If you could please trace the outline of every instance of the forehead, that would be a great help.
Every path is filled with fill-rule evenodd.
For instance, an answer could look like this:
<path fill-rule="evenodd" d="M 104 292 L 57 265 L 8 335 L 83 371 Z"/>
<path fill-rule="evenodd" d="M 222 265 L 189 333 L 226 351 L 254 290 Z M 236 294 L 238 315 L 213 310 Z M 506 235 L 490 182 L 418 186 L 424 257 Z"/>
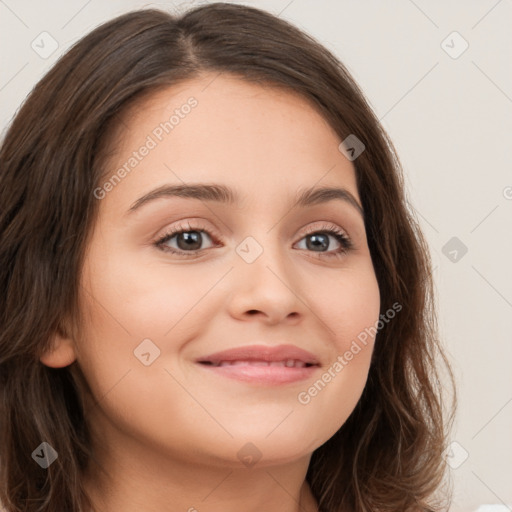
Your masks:
<path fill-rule="evenodd" d="M 288 191 L 294 196 L 297 189 L 317 185 L 328 186 L 342 185 L 358 197 L 354 166 L 338 149 L 341 139 L 309 100 L 294 92 L 256 83 L 251 83 L 229 75 L 208 74 L 146 95 L 123 113 L 116 127 L 105 172 L 106 180 L 124 166 L 126 176 L 111 196 L 128 195 L 133 200 L 150 188 L 167 183 L 183 184 L 189 181 L 210 181 L 221 182 L 240 191 L 240 195 L 248 200 L 255 195 L 270 196 Z"/>

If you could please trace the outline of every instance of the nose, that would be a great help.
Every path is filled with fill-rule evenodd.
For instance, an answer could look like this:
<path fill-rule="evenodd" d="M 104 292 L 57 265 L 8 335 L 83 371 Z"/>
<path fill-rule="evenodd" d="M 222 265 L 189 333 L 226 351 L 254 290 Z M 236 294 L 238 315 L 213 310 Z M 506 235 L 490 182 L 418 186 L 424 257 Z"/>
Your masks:
<path fill-rule="evenodd" d="M 228 302 L 228 307 L 231 315 L 236 318 L 242 320 L 257 318 L 270 325 L 277 324 L 284 321 L 294 324 L 300 321 L 306 307 L 301 288 L 300 277 L 287 262 L 281 246 L 275 241 L 270 242 L 271 237 L 267 237 L 268 243 L 259 249 L 253 240 L 249 240 L 238 247 L 236 258 L 238 258 L 235 265 Z M 260 254 L 254 259 L 256 249 Z M 252 257 L 244 257 L 252 252 Z M 244 253 L 248 247 L 249 251 Z"/>

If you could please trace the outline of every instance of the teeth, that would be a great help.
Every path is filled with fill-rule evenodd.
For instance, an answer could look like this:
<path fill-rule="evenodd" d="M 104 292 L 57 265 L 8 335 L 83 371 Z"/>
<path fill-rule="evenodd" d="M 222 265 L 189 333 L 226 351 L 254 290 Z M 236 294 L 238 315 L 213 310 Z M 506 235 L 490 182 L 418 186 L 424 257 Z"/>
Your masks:
<path fill-rule="evenodd" d="M 286 367 L 293 368 L 291 367 L 301 368 L 306 366 L 306 362 L 290 359 L 289 359 L 284 361 L 274 361 L 270 362 L 266 361 L 245 360 L 233 361 L 222 361 L 212 365 L 221 367 L 228 366 L 241 366 L 245 365 L 254 366 L 269 366 L 276 367 L 274 366 Z"/>

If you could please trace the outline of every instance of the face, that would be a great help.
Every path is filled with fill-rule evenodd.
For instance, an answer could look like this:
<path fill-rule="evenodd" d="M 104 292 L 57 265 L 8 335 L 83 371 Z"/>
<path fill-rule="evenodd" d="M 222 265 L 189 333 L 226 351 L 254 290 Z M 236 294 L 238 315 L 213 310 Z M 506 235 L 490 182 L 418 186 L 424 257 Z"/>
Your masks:
<path fill-rule="evenodd" d="M 88 246 L 81 281 L 83 319 L 80 341 L 74 340 L 66 348 L 81 368 L 97 402 L 87 418 L 105 440 L 125 436 L 172 459 L 239 466 L 245 454 L 257 458 L 260 465 L 288 461 L 311 454 L 344 424 L 361 396 L 368 374 L 374 339 L 367 335 L 363 345 L 357 337 L 379 320 L 380 295 L 366 238 L 353 164 L 338 149 L 341 140 L 307 101 L 292 93 L 250 84 L 233 77 L 209 75 L 154 94 L 124 116 L 111 150 L 105 179 L 94 192 L 100 203 L 99 217 Z M 318 365 L 301 370 L 272 366 L 265 370 L 244 363 L 236 370 L 197 363 L 215 352 L 250 345 L 276 346 L 292 345 L 313 354 Z M 234 201 L 220 201 L 211 194 L 197 197 L 161 193 L 147 196 L 157 188 L 200 184 L 230 188 Z M 325 187 L 345 190 L 327 200 L 295 204 L 303 191 Z M 57 367 L 58 353 L 66 350 L 63 339 L 58 349 L 41 360 Z"/>

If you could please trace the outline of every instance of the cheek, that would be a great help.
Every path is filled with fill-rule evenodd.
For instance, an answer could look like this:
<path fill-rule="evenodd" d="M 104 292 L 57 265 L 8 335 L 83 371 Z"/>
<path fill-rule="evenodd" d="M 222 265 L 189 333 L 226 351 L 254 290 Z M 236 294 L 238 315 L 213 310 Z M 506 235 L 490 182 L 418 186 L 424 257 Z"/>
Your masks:
<path fill-rule="evenodd" d="M 98 245 L 92 251 L 83 270 L 82 309 L 84 313 L 84 324 L 82 328 L 82 341 L 79 347 L 78 361 L 97 400 L 103 396 L 124 379 L 117 392 L 121 392 L 127 387 L 130 380 L 138 381 L 139 391 L 146 390 L 148 397 L 157 389 L 163 389 L 171 380 L 163 368 L 170 367 L 181 348 L 182 341 L 188 339 L 193 329 L 199 330 L 198 316 L 208 317 L 214 309 L 218 314 L 218 301 L 214 300 L 214 307 L 204 307 L 209 301 L 203 300 L 219 278 L 204 266 L 195 268 L 163 265 L 162 260 L 147 262 L 125 256 L 121 250 Z M 141 354 L 150 350 L 151 365 L 145 366 Z M 138 393 L 129 394 L 131 400 L 137 401 Z"/>
<path fill-rule="evenodd" d="M 194 307 L 205 296 L 215 283 L 215 278 L 204 265 L 193 268 L 178 264 L 166 265 L 161 258 L 148 259 L 130 257 L 127 250 L 102 250 L 101 257 L 91 255 L 91 265 L 87 270 L 87 276 L 91 276 L 88 287 L 92 314 L 92 323 L 104 329 L 123 332 L 134 342 L 139 338 L 151 337 L 160 338 L 165 337 L 174 326 L 190 313 L 194 315 Z M 116 258 L 107 256 L 116 253 Z"/>
<path fill-rule="evenodd" d="M 326 333 L 326 339 L 332 340 L 330 355 L 316 381 L 312 382 L 297 395 L 297 401 L 305 409 L 323 418 L 323 435 L 327 437 L 334 434 L 347 419 L 359 400 L 366 383 L 372 355 L 379 317 L 380 305 L 380 295 L 377 280 L 371 267 L 358 270 L 343 270 L 334 285 L 332 279 L 324 285 L 323 293 L 319 291 L 322 281 L 317 281 L 317 285 L 310 293 L 308 303 L 319 318 Z"/>
<path fill-rule="evenodd" d="M 311 291 L 308 295 L 311 307 L 314 307 L 316 313 L 321 319 L 329 337 L 333 340 L 334 347 L 337 351 L 337 356 L 349 350 L 353 340 L 367 340 L 369 346 L 374 338 L 368 333 L 373 333 L 373 329 L 378 322 L 380 307 L 380 294 L 378 284 L 372 267 L 365 266 L 360 268 L 341 270 L 338 279 L 330 276 L 323 287 L 323 293 L 318 289 L 321 282 L 317 281 L 316 288 L 311 287 Z"/>

